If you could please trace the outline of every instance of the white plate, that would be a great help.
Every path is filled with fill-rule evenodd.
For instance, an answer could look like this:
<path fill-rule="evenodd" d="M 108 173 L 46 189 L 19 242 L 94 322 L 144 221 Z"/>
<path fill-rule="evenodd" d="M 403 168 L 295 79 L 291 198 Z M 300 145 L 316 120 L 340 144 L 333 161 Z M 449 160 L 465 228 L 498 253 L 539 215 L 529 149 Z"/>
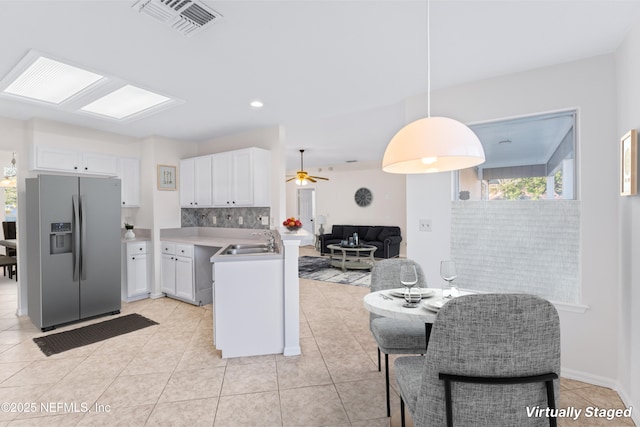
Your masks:
<path fill-rule="evenodd" d="M 441 307 L 448 301 L 440 299 L 438 300 L 431 300 L 423 302 L 423 307 L 431 311 L 438 312 Z"/>
<path fill-rule="evenodd" d="M 415 289 L 419 289 L 421 294 L 421 298 L 427 298 L 432 296 L 435 294 L 435 290 L 430 288 L 417 288 Z M 399 288 L 395 289 L 390 289 L 389 294 L 395 297 L 402 298 L 404 298 L 404 294 L 405 290 L 404 288 Z"/>

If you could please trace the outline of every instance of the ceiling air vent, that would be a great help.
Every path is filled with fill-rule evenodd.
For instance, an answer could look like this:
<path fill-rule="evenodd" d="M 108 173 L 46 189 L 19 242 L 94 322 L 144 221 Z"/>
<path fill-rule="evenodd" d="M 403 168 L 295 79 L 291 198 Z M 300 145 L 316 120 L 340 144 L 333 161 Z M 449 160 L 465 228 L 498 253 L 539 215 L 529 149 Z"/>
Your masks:
<path fill-rule="evenodd" d="M 223 16 L 201 2 L 190 0 L 139 0 L 134 3 L 133 8 L 139 12 L 146 14 L 163 23 L 169 25 L 184 35 L 190 36 L 202 30 L 209 24 L 215 22 Z"/>

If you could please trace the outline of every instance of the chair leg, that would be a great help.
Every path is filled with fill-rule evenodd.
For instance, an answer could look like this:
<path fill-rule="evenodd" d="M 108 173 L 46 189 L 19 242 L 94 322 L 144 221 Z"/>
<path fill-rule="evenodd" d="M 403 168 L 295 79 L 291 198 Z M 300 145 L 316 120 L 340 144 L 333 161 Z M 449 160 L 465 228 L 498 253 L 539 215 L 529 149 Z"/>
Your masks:
<path fill-rule="evenodd" d="M 405 421 L 405 406 L 402 397 L 400 397 L 400 401 L 401 423 L 401 427 L 405 427 L 406 422 Z"/>
<path fill-rule="evenodd" d="M 387 413 L 387 417 L 391 417 L 390 404 L 390 396 L 389 365 L 389 356 L 386 352 L 385 355 L 385 369 L 386 389 L 386 393 Z"/>
<path fill-rule="evenodd" d="M 381 369 L 381 352 L 379 347 L 377 348 L 378 364 L 378 370 L 380 373 Z"/>

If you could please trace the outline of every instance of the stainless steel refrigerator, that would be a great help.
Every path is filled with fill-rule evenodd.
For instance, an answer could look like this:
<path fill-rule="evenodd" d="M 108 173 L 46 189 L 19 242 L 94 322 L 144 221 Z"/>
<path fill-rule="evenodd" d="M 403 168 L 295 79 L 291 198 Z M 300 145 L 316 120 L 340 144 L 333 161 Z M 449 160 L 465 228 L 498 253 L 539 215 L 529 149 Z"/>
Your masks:
<path fill-rule="evenodd" d="M 121 183 L 119 179 L 45 175 L 26 180 L 26 208 L 28 313 L 33 323 L 44 331 L 60 325 L 101 315 L 119 313 L 121 306 L 121 234 L 120 217 Z"/>

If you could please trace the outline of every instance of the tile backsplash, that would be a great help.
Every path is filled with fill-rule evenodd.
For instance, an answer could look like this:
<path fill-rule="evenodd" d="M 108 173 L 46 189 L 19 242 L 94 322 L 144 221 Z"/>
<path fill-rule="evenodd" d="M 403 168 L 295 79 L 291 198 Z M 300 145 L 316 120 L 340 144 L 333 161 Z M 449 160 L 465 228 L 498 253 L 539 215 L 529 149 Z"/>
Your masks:
<path fill-rule="evenodd" d="M 181 208 L 181 227 L 209 227 L 232 228 L 263 229 L 270 229 L 270 224 L 263 225 L 261 219 L 265 217 L 269 219 L 270 213 L 270 207 L 236 207 L 232 208 Z M 239 223 L 242 218 L 242 224 Z"/>

